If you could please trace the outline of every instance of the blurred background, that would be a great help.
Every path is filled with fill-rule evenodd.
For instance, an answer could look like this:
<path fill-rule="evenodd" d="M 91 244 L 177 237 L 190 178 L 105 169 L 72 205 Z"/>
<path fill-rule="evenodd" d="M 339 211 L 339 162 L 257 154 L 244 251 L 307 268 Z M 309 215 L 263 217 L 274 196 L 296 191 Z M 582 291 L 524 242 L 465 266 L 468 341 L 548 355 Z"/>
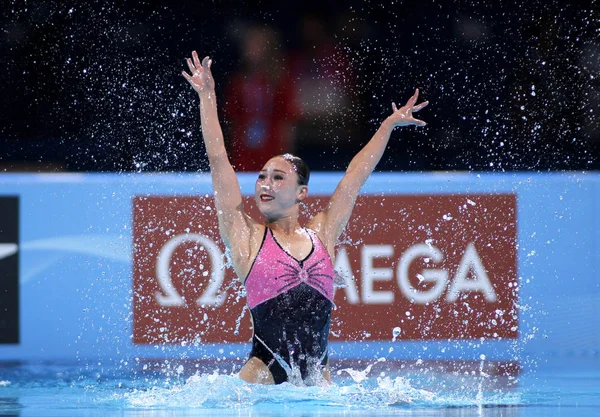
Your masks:
<path fill-rule="evenodd" d="M 203 171 L 208 167 L 201 136 L 197 96 L 181 75 L 192 50 L 212 57 L 221 120 L 233 164 L 240 171 L 257 171 L 270 156 L 287 150 L 304 158 L 315 171 L 343 170 L 391 111 L 391 102 L 404 103 L 417 86 L 430 105 L 418 115 L 429 124 L 425 129 L 408 128 L 395 132 L 378 170 L 385 171 L 509 171 L 596 170 L 600 168 L 600 12 L 599 2 L 529 1 L 352 1 L 311 0 L 299 2 L 263 1 L 113 1 L 3 0 L 0 18 L 0 96 L 0 171 L 106 171 L 110 172 Z"/>

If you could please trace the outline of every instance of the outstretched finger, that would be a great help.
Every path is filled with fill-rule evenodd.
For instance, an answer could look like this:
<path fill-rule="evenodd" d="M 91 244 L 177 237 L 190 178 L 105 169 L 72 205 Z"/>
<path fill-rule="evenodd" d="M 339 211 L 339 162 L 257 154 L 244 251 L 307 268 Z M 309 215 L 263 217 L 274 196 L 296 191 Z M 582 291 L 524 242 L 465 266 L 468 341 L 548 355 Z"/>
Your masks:
<path fill-rule="evenodd" d="M 192 82 L 192 76 L 190 76 L 187 72 L 183 71 L 182 70 L 182 74 L 186 79 L 187 81 Z"/>
<path fill-rule="evenodd" d="M 212 61 L 207 55 L 202 61 L 202 67 L 205 69 L 209 69 L 212 62 Z"/>
<path fill-rule="evenodd" d="M 426 101 L 416 106 L 414 106 L 412 111 L 415 112 L 417 112 L 426 107 L 429 103 L 430 102 Z"/>
<path fill-rule="evenodd" d="M 393 112 L 396 112 L 398 110 L 395 103 L 393 102 L 392 101 L 392 106 Z"/>
<path fill-rule="evenodd" d="M 196 73 L 197 69 L 192 62 L 193 61 L 189 58 L 186 59 L 187 63 L 187 64 L 192 75 L 194 75 Z"/>
<path fill-rule="evenodd" d="M 419 92 L 418 87 L 415 91 L 415 92 L 412 97 L 408 100 L 407 105 L 409 105 L 412 107 L 414 106 L 418 98 Z"/>
<path fill-rule="evenodd" d="M 414 119 L 413 117 L 412 122 L 412 123 L 418 126 L 426 126 L 427 124 L 427 123 L 419 119 Z"/>
<path fill-rule="evenodd" d="M 193 61 L 196 68 L 199 69 L 202 65 L 199 59 L 198 55 L 196 51 L 193 51 L 192 54 Z"/>

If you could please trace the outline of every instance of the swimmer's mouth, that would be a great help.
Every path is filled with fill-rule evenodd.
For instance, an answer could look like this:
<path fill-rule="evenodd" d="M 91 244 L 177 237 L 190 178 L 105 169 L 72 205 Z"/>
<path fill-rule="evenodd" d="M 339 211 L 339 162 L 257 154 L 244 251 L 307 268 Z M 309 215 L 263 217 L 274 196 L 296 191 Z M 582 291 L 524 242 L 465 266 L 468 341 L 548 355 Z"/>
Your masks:
<path fill-rule="evenodd" d="M 260 196 L 260 200 L 263 202 L 267 202 L 273 200 L 274 198 L 275 197 L 265 194 L 261 194 Z"/>

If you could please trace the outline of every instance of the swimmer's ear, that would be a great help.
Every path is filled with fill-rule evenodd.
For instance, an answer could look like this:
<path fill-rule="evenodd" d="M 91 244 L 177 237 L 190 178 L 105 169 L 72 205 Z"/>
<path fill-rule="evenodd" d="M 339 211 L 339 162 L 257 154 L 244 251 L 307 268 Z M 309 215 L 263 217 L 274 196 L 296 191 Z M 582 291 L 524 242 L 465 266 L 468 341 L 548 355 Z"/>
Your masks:
<path fill-rule="evenodd" d="M 302 186 L 299 186 L 299 190 L 297 196 L 297 201 L 300 202 L 306 198 L 308 193 L 308 186 L 304 185 L 300 185 Z"/>

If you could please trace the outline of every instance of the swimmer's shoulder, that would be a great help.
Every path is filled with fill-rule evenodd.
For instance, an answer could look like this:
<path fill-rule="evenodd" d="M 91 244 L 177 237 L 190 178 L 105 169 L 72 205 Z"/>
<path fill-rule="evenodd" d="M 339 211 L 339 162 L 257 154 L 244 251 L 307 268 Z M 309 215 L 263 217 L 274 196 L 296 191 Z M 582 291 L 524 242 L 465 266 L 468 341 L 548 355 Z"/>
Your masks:
<path fill-rule="evenodd" d="M 321 240 L 327 237 L 325 227 L 325 216 L 324 212 L 320 212 L 312 218 L 307 222 L 305 227 L 311 230 L 317 234 Z"/>
<path fill-rule="evenodd" d="M 244 225 L 239 224 L 231 234 L 232 238 L 230 242 L 230 246 L 245 246 L 248 242 L 251 246 L 256 240 L 262 241 L 266 228 L 264 224 L 258 222 L 244 212 Z"/>
<path fill-rule="evenodd" d="M 264 224 L 253 222 L 249 230 L 249 234 L 241 234 L 236 238 L 229 242 L 230 254 L 234 269 L 236 272 L 242 283 L 244 283 L 261 248 L 265 238 L 267 229 Z"/>
<path fill-rule="evenodd" d="M 325 216 L 323 212 L 320 212 L 311 219 L 308 222 L 305 227 L 309 229 L 315 233 L 319 239 L 323 244 L 328 252 L 329 252 L 330 256 L 334 254 L 334 252 L 336 241 L 335 243 L 336 238 L 330 233 L 328 233 L 325 227 Z"/>
<path fill-rule="evenodd" d="M 267 227 L 262 223 L 257 222 L 253 220 L 249 225 L 250 235 L 248 241 L 249 252 L 248 255 L 250 261 L 255 258 L 262 245 L 267 231 Z"/>

